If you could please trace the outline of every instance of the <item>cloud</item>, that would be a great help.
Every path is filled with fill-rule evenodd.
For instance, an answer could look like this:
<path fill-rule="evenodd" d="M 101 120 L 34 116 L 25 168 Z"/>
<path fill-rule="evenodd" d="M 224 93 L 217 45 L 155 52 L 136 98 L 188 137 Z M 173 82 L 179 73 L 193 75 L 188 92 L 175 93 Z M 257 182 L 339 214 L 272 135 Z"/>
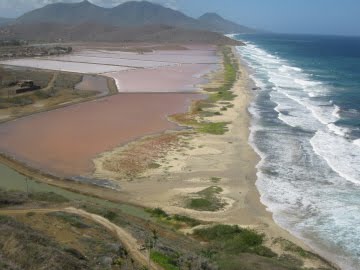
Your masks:
<path fill-rule="evenodd" d="M 31 10 L 42 7 L 49 4 L 60 2 L 72 3 L 81 2 L 81 0 L 0 0 L 0 16 L 5 17 L 14 17 L 19 16 L 24 13 Z M 105 7 L 113 7 L 120 4 L 129 1 L 127 0 L 88 0 L 94 4 Z M 177 0 L 148 0 L 148 1 L 160 4 L 173 9 L 178 9 Z"/>

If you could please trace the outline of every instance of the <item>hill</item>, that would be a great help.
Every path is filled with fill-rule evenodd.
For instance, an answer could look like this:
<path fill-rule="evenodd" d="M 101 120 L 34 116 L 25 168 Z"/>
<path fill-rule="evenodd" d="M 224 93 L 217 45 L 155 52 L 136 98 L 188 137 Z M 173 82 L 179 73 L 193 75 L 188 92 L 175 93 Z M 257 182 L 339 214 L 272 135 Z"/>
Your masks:
<path fill-rule="evenodd" d="M 94 5 L 87 1 L 84 1 L 79 3 L 56 3 L 47 5 L 43 7 L 26 13 L 17 19 L 15 23 L 25 23 L 29 24 L 38 23 L 49 23 L 72 24 L 77 24 L 89 21 L 98 22 L 103 22 L 108 14 L 109 10 L 98 6 Z"/>
<path fill-rule="evenodd" d="M 21 39 L 40 42 L 69 42 L 73 41 L 96 42 L 139 42 L 172 43 L 203 43 L 221 45 L 239 45 L 242 43 L 226 37 L 219 33 L 201 30 L 186 29 L 163 25 L 149 25 L 130 27 L 121 27 L 105 25 L 97 23 L 82 23 L 73 25 L 54 23 L 25 23 L 21 24 L 15 24 L 0 28 L 0 40 Z"/>
<path fill-rule="evenodd" d="M 132 1 L 121 4 L 113 8 L 103 8 L 86 1 L 78 3 L 60 3 L 50 4 L 42 8 L 34 10 L 24 14 L 15 21 L 19 24 L 49 23 L 70 24 L 81 24 L 90 22 L 99 24 L 124 27 L 134 27 L 150 25 L 164 25 L 189 29 L 206 30 L 224 33 L 245 32 L 252 31 L 250 29 L 224 19 L 218 15 L 209 13 L 204 15 L 198 19 L 192 18 L 180 12 L 160 5 L 145 1 Z"/>
<path fill-rule="evenodd" d="M 238 24 L 231 21 L 225 19 L 215 13 L 207 13 L 198 18 L 199 23 L 205 28 L 203 29 L 208 29 L 216 32 L 227 33 L 250 33 L 255 32 L 255 30 Z"/>
<path fill-rule="evenodd" d="M 4 18 L 0 17 L 0 26 L 3 26 L 15 21 L 15 19 L 8 18 Z"/>

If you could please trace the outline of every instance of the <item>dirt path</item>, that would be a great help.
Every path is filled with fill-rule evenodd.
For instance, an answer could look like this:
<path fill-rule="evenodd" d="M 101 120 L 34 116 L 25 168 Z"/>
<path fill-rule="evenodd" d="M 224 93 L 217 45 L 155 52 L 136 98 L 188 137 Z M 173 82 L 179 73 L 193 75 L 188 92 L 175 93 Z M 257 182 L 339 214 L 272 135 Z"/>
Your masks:
<path fill-rule="evenodd" d="M 48 85 L 44 88 L 42 90 L 46 91 L 51 89 L 53 87 L 56 80 L 60 72 L 58 71 L 56 72 L 55 72 L 51 80 L 49 81 Z"/>
<path fill-rule="evenodd" d="M 44 214 L 54 212 L 60 211 L 78 215 L 84 218 L 89 219 L 101 225 L 107 229 L 115 234 L 118 239 L 125 247 L 128 250 L 132 257 L 136 259 L 141 265 L 148 266 L 148 252 L 141 252 L 138 248 L 138 244 L 136 239 L 130 234 L 120 227 L 101 216 L 87 212 L 83 210 L 71 207 L 67 208 L 49 209 L 18 209 L 14 210 L 12 209 L 0 210 L 0 215 L 22 215 L 31 212 Z M 150 269 L 158 270 L 162 270 L 162 268 L 152 263 Z"/>

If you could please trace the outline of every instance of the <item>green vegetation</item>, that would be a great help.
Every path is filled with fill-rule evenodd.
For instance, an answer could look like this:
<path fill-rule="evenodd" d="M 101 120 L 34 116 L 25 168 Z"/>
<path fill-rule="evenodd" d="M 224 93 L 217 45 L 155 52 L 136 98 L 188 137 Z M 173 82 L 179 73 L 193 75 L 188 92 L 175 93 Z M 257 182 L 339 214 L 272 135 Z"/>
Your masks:
<path fill-rule="evenodd" d="M 221 178 L 219 177 L 211 177 L 210 180 L 211 182 L 216 183 L 220 182 L 221 180 Z"/>
<path fill-rule="evenodd" d="M 111 221 L 114 221 L 117 217 L 118 216 L 116 212 L 109 210 L 107 210 L 103 215 L 105 218 Z"/>
<path fill-rule="evenodd" d="M 63 203 L 68 202 L 68 200 L 62 196 L 58 194 L 51 192 L 32 192 L 28 194 L 24 192 L 14 191 L 7 191 L 0 189 L 0 207 L 4 207 L 9 206 L 25 204 L 27 202 L 36 202 L 59 203 Z"/>
<path fill-rule="evenodd" d="M 168 218 L 169 216 L 165 211 L 160 208 L 156 208 L 152 209 L 147 209 L 147 213 L 148 211 L 153 217 L 162 218 Z"/>
<path fill-rule="evenodd" d="M 157 163 L 153 163 L 155 162 L 151 163 L 148 165 L 149 170 L 150 169 L 156 169 L 160 167 L 161 167 L 161 165 Z"/>
<path fill-rule="evenodd" d="M 220 123 L 203 123 L 198 129 L 198 131 L 202 133 L 206 133 L 216 135 L 221 135 L 227 132 L 228 131 L 227 127 L 227 123 L 223 122 L 218 122 Z"/>
<path fill-rule="evenodd" d="M 215 247 L 218 246 L 223 250 L 231 254 L 237 254 L 243 252 L 257 253 L 258 249 L 263 243 L 264 239 L 264 235 L 248 229 L 244 229 L 237 226 L 223 225 L 217 225 L 212 227 L 201 229 L 196 229 L 194 232 L 194 236 L 204 241 L 211 242 Z"/>
<path fill-rule="evenodd" d="M 31 200 L 38 201 L 46 202 L 59 203 L 64 203 L 69 201 L 69 200 L 62 196 L 53 192 L 31 192 L 33 193 L 29 193 L 29 197 Z"/>
<path fill-rule="evenodd" d="M 52 106 L 76 99 L 83 98 L 87 98 L 96 95 L 97 91 L 79 91 L 75 90 L 76 86 L 82 79 L 83 75 L 64 72 L 54 72 L 42 70 L 19 68 L 14 69 L 8 68 L 0 68 L 0 109 L 4 109 L 16 107 L 22 107 L 33 104 L 39 101 L 50 100 L 46 102 L 50 104 L 41 104 L 46 107 L 46 105 Z M 20 87 L 16 84 L 21 81 L 25 81 L 30 80 L 40 89 L 20 94 L 15 94 L 16 90 Z M 26 112 L 17 112 L 14 114 L 26 114 Z"/>
<path fill-rule="evenodd" d="M 166 270 L 180 270 L 180 269 L 177 265 L 177 261 L 172 258 L 160 252 L 156 251 L 151 251 L 151 260 L 153 261 L 162 267 Z"/>
<path fill-rule="evenodd" d="M 0 216 L 0 258 L 3 257 L 5 262 L 7 261 L 12 262 L 12 265 L 16 266 L 16 269 L 66 269 L 73 270 L 77 269 L 81 270 L 89 269 L 89 263 L 83 260 L 80 260 L 71 254 L 67 252 L 63 246 L 49 237 L 42 233 L 9 217 Z"/>
<path fill-rule="evenodd" d="M 0 189 L 0 207 L 4 207 L 16 205 L 20 205 L 25 203 L 28 199 L 25 193 L 16 191 L 7 191 Z"/>
<path fill-rule="evenodd" d="M 277 238 L 272 242 L 275 244 L 279 244 L 284 251 L 288 251 L 296 254 L 300 256 L 300 257 L 307 258 L 311 257 L 313 254 L 307 251 L 293 243 L 283 238 Z"/>
<path fill-rule="evenodd" d="M 199 192 L 195 193 L 194 193 L 192 197 L 186 200 L 186 207 L 192 209 L 200 211 L 217 211 L 225 207 L 226 203 L 219 198 L 218 196 L 223 190 L 219 187 L 215 186 L 211 186 L 211 187 L 205 189 Z"/>
<path fill-rule="evenodd" d="M 177 214 L 172 217 L 175 221 L 177 221 L 183 223 L 185 223 L 191 227 L 194 227 L 200 225 L 201 223 L 200 221 L 193 218 L 187 217 L 189 216 L 179 215 Z"/>
<path fill-rule="evenodd" d="M 151 215 L 153 217 L 157 218 L 157 220 L 161 222 L 172 226 L 176 228 L 177 229 L 187 226 L 194 227 L 200 225 L 201 223 L 200 221 L 187 216 L 175 214 L 176 215 L 170 215 L 168 214 L 160 208 L 156 208 L 152 209 L 147 209 L 147 210 Z"/>
<path fill-rule="evenodd" d="M 264 245 L 264 236 L 256 231 L 228 225 L 216 225 L 212 227 L 195 229 L 191 238 L 175 231 L 174 228 L 193 227 L 204 223 L 186 216 L 168 214 L 160 208 L 148 209 L 144 216 L 136 215 L 132 212 L 126 214 L 114 206 L 103 203 L 99 204 L 82 200 L 73 202 L 74 207 L 83 208 L 87 211 L 104 216 L 125 229 L 140 241 L 148 236 L 152 240 L 151 253 L 151 259 L 165 269 L 252 270 L 252 269 L 265 270 L 273 269 L 280 270 L 297 270 L 304 269 L 303 257 L 323 262 L 322 259 L 303 250 L 291 242 L 281 239 L 276 239 L 272 244 L 282 246 L 286 253 L 278 256 Z M 0 216 L 0 267 L 7 267 L 15 262 L 22 269 L 26 269 L 32 266 L 38 269 L 141 269 L 128 254 L 124 250 L 123 246 L 102 226 L 74 214 L 59 212 L 49 214 L 33 213 L 29 212 L 16 220 Z M 37 202 L 32 199 L 28 199 L 25 192 L 0 191 L 0 200 L 10 206 L 16 203 Z M 215 196 L 221 192 L 221 188 L 214 186 L 198 192 L 196 196 Z M 64 241 L 46 236 L 64 234 Z M 51 195 L 35 195 L 42 200 L 40 205 Z M 334 269 L 330 265 L 322 269 Z M 211 177 L 215 181 L 221 178 Z"/>
<path fill-rule="evenodd" d="M 91 228 L 90 227 L 82 217 L 72 214 L 64 212 L 55 212 L 47 214 L 47 215 L 56 217 L 68 223 L 72 226 L 80 229 L 89 228 Z"/>
<path fill-rule="evenodd" d="M 224 111 L 233 106 L 232 104 L 226 107 L 222 107 L 219 111 L 215 112 L 207 110 L 205 109 L 216 107 L 216 103 L 232 101 L 237 96 L 231 91 L 237 79 L 238 64 L 232 52 L 231 48 L 227 47 L 224 47 L 222 53 L 223 53 L 224 75 L 224 82 L 220 87 L 214 88 L 207 88 L 205 89 L 209 94 L 208 100 L 197 101 L 193 103 L 191 111 L 185 114 L 180 114 L 174 115 L 170 118 L 181 124 L 193 127 L 198 131 L 202 133 L 206 133 L 216 135 L 222 135 L 228 131 L 227 126 L 230 123 L 222 122 L 210 122 L 197 119 L 200 118 L 209 117 L 215 115 L 221 115 L 221 111 Z"/>
<path fill-rule="evenodd" d="M 192 235 L 197 239 L 207 242 L 207 246 L 203 254 L 217 264 L 220 269 L 232 270 L 245 269 L 292 269 L 296 270 L 303 269 L 303 261 L 297 256 L 286 254 L 279 256 L 270 249 L 264 245 L 264 235 L 250 229 L 241 228 L 236 225 L 214 225 L 216 226 L 206 228 L 196 229 Z M 281 238 L 274 241 L 274 244 L 279 244 L 284 245 L 284 251 L 289 251 L 304 258 L 303 252 L 308 253 L 289 241 Z"/>

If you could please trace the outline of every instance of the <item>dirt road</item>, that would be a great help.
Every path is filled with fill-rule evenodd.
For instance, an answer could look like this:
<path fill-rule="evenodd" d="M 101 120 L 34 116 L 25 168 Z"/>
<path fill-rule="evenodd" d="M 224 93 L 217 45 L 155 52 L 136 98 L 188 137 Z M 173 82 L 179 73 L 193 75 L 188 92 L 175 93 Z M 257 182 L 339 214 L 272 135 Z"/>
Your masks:
<path fill-rule="evenodd" d="M 84 211 L 84 210 L 71 207 L 66 208 L 50 209 L 19 209 L 14 210 L 12 209 L 0 210 L 0 215 L 22 215 L 31 212 L 43 214 L 54 212 L 65 212 L 78 215 L 82 217 L 93 221 L 101 225 L 110 231 L 115 234 L 118 239 L 125 247 L 134 259 L 138 261 L 141 265 L 148 265 L 148 252 L 141 252 L 138 248 L 139 244 L 138 244 L 136 239 L 130 234 L 120 227 L 101 216 Z M 162 268 L 152 263 L 149 269 L 158 270 L 162 270 Z"/>

